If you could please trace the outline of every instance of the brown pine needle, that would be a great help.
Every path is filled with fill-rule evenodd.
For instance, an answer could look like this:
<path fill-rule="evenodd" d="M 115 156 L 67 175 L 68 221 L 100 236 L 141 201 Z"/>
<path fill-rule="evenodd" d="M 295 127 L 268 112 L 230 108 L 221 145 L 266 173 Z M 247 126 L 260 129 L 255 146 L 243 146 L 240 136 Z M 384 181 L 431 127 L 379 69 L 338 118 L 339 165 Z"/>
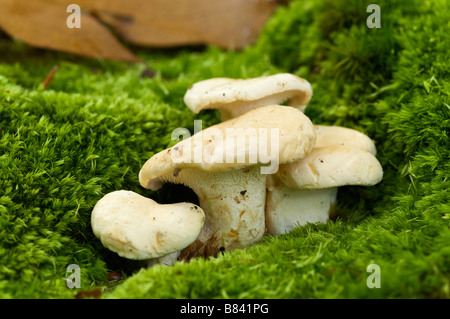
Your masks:
<path fill-rule="evenodd" d="M 56 64 L 50 71 L 42 83 L 44 89 L 46 89 L 48 85 L 49 85 L 58 69 L 58 67 Z"/>

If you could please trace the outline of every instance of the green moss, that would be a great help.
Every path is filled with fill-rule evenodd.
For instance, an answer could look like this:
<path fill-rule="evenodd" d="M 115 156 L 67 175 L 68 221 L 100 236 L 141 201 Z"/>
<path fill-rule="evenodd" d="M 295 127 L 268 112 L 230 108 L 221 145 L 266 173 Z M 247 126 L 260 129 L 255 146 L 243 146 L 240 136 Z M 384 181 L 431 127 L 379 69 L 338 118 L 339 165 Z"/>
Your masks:
<path fill-rule="evenodd" d="M 101 288 L 106 298 L 450 298 L 450 211 L 449 206 L 450 138 L 450 63 L 449 6 L 445 0 L 428 2 L 410 1 L 380 1 L 382 29 L 367 29 L 364 1 L 300 0 L 279 8 L 268 23 L 258 42 L 240 52 L 226 52 L 216 48 L 164 50 L 136 50 L 138 54 L 155 73 L 154 77 L 141 77 L 146 66 L 114 62 L 88 60 L 69 55 L 34 49 L 5 38 L 0 39 L 0 216 L 0 298 L 72 298 L 80 289 L 66 288 L 66 268 L 70 263 L 81 266 L 82 290 Z M 206 260 L 198 259 L 168 267 L 143 268 L 141 263 L 123 259 L 102 247 L 90 229 L 90 214 L 95 204 L 104 194 L 117 189 L 128 189 L 162 202 L 195 200 L 193 194 L 178 186 L 166 185 L 163 192 L 151 192 L 140 187 L 137 178 L 140 167 L 150 156 L 174 143 L 169 136 L 176 127 L 193 128 L 193 119 L 202 119 L 204 127 L 219 122 L 218 113 L 208 110 L 194 116 L 183 104 L 183 94 L 192 83 L 207 78 L 222 76 L 245 78 L 277 72 L 293 72 L 308 79 L 313 84 L 314 96 L 305 113 L 316 123 L 341 125 L 358 129 L 374 139 L 384 171 L 383 181 L 375 187 L 345 187 L 340 189 L 333 220 L 324 225 L 307 225 L 282 236 L 264 238 L 261 243 Z M 369 289 L 366 284 L 369 264 L 379 264 L 381 271 L 381 289 Z M 54 64 L 59 67 L 50 85 L 43 90 L 42 82 Z M 107 273 L 114 270 L 122 274 L 121 282 L 108 282 Z"/>

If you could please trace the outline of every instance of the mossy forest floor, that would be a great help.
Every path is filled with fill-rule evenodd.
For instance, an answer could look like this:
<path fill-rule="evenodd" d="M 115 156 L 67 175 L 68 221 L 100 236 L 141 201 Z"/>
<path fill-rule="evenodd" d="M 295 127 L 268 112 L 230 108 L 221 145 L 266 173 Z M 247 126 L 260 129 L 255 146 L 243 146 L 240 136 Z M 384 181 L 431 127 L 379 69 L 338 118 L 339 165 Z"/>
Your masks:
<path fill-rule="evenodd" d="M 239 52 L 228 52 L 214 48 L 189 48 L 158 50 L 132 48 L 155 72 L 154 76 L 143 76 L 144 66 L 126 63 L 97 61 L 31 48 L 3 36 L 0 42 L 0 298 L 73 298 L 81 291 L 100 290 L 103 298 L 450 298 L 450 3 L 445 0 L 426 1 L 406 0 L 375 1 L 381 7 L 381 28 L 369 29 L 366 24 L 368 0 L 299 0 L 278 9 L 267 25 L 257 43 Z M 142 165 L 150 156 L 174 143 L 170 137 L 176 127 L 193 128 L 194 119 L 202 119 L 204 127 L 219 122 L 218 114 L 212 110 L 193 115 L 183 103 L 183 94 L 194 82 L 213 77 L 247 78 L 290 71 L 312 82 L 314 95 L 305 113 L 317 124 L 339 125 L 358 129 L 374 139 L 384 172 L 383 182 L 373 187 L 345 187 L 340 189 L 336 211 L 328 224 L 300 227 L 286 235 L 270 237 L 251 247 L 221 254 L 216 258 L 193 260 L 170 267 L 158 266 L 146 269 L 138 262 L 123 259 L 106 250 L 93 235 L 90 225 L 90 214 L 97 201 L 106 193 L 120 189 L 132 190 L 161 202 L 189 201 L 193 195 L 183 188 L 169 185 L 156 193 L 140 188 L 137 175 Z M 79 264 L 81 272 L 81 288 L 69 289 L 65 283 L 69 264 Z M 370 264 L 379 265 L 381 288 L 369 288 L 366 282 L 371 273 L 366 270 Z M 59 68 L 49 86 L 44 90 L 42 81 L 55 64 Z M 121 273 L 121 280 L 109 281 L 107 275 L 112 271 Z"/>

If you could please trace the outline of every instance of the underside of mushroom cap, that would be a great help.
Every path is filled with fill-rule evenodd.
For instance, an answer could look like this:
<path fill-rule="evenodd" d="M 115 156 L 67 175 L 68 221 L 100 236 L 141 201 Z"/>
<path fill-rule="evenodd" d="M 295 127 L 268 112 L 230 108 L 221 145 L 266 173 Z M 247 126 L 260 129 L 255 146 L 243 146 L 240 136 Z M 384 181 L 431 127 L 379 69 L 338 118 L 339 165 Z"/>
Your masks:
<path fill-rule="evenodd" d="M 194 113 L 198 113 L 202 110 L 207 109 L 217 109 L 221 110 L 223 116 L 223 120 L 238 116 L 252 109 L 260 106 L 276 104 L 282 104 L 287 101 L 288 105 L 298 108 L 303 111 L 312 96 L 312 89 L 310 83 L 304 79 L 289 73 L 280 73 L 278 74 L 247 79 L 214 78 L 198 82 L 191 86 L 186 93 L 184 97 L 184 102 Z"/>
<path fill-rule="evenodd" d="M 276 105 L 269 105 L 252 110 L 238 117 L 207 128 L 191 137 L 180 142 L 170 148 L 156 154 L 145 163 L 139 172 L 139 181 L 143 187 L 156 190 L 162 185 L 157 181 L 160 176 L 171 174 L 177 175 L 182 169 L 191 168 L 213 173 L 223 172 L 255 165 L 272 165 L 274 161 L 278 170 L 278 163 L 289 163 L 301 159 L 312 150 L 315 140 L 314 126 L 307 116 L 297 109 L 291 107 Z"/>
<path fill-rule="evenodd" d="M 366 151 L 355 148 L 342 146 L 333 146 L 329 147 L 324 147 L 314 148 L 304 159 L 290 164 L 280 165 L 277 175 L 283 183 L 289 187 L 296 189 L 318 189 L 352 185 L 368 186 L 377 184 L 381 181 L 383 174 L 383 170 L 379 162 L 374 155 Z"/>

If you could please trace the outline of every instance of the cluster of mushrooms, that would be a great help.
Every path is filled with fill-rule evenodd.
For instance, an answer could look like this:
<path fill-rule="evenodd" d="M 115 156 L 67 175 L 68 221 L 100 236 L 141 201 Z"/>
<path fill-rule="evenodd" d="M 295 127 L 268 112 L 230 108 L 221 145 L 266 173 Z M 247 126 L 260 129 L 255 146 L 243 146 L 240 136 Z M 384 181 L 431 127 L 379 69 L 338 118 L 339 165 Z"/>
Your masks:
<path fill-rule="evenodd" d="M 274 75 L 248 79 L 213 78 L 196 83 L 188 89 L 184 97 L 185 104 L 196 114 L 205 109 L 219 109 L 222 122 L 181 141 L 174 146 L 152 156 L 142 167 L 139 174 L 139 181 L 142 187 L 156 191 L 165 183 L 182 184 L 192 189 L 198 197 L 199 206 L 191 203 L 160 204 L 151 199 L 130 191 L 120 190 L 108 194 L 98 201 L 92 212 L 91 220 L 93 232 L 105 247 L 128 259 L 145 260 L 150 264 L 172 265 L 176 260 L 185 260 L 198 256 L 213 256 L 220 252 L 245 247 L 257 242 L 265 235 L 277 235 L 289 232 L 296 227 L 312 223 L 326 223 L 329 218 L 330 209 L 336 203 L 338 187 L 348 185 L 370 186 L 382 181 L 383 169 L 376 157 L 376 147 L 369 137 L 355 130 L 337 126 L 314 125 L 303 112 L 312 96 L 312 89 L 309 82 L 292 74 L 283 73 Z M 278 152 L 276 173 L 263 174 L 261 169 L 267 164 L 258 145 L 249 145 L 234 152 L 234 161 L 225 161 L 215 150 L 226 150 L 228 135 L 232 128 L 254 128 L 256 132 L 276 128 L 278 133 L 277 147 Z M 223 133 L 223 139 L 211 139 L 212 130 Z M 192 156 L 199 156 L 209 160 L 192 161 Z M 174 151 L 181 160 L 174 160 Z"/>

